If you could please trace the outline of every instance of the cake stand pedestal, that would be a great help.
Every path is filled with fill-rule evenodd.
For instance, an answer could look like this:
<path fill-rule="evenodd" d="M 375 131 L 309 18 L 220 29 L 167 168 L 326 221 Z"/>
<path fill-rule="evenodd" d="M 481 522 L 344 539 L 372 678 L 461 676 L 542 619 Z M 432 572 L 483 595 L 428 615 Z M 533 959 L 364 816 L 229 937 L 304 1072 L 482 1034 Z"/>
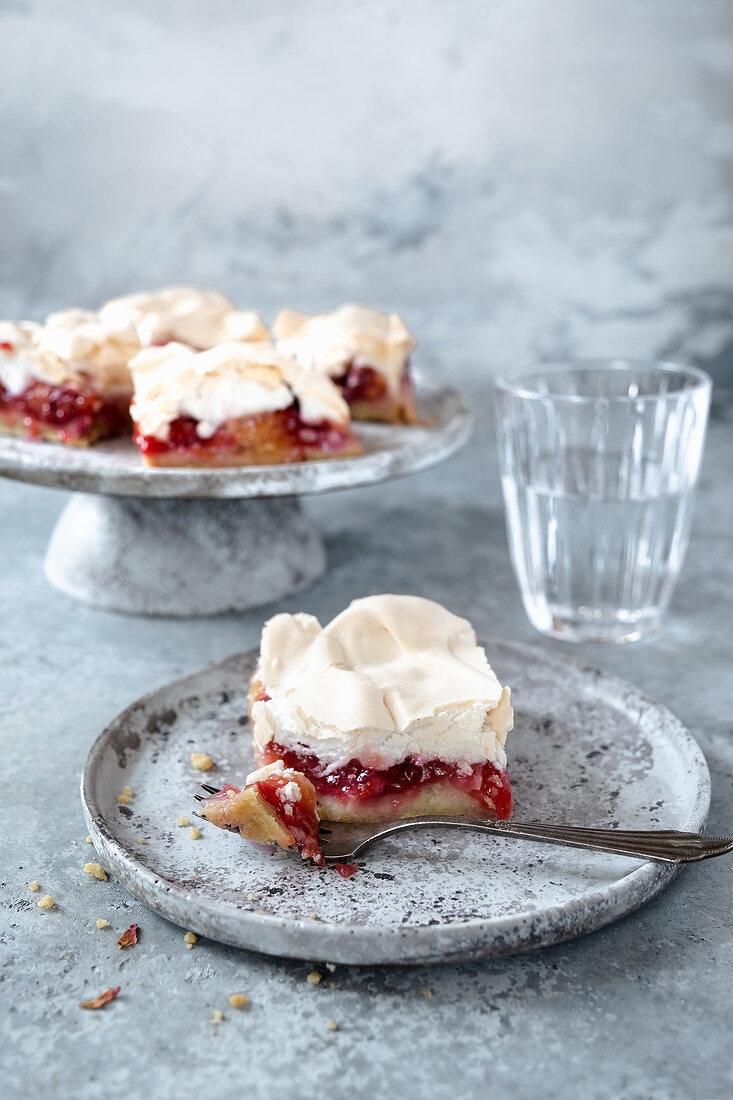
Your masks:
<path fill-rule="evenodd" d="M 464 444 L 471 431 L 471 415 L 457 393 L 417 375 L 416 386 L 423 424 L 409 427 L 361 423 L 355 426 L 365 448 L 364 456 L 277 466 L 206 469 L 157 469 L 143 467 L 132 442 L 119 440 L 85 449 L 0 437 L 0 475 L 52 487 L 75 490 L 53 532 L 44 564 L 50 583 L 74 598 L 110 610 L 135 614 L 189 616 L 241 611 L 278 599 L 306 586 L 326 572 L 326 554 L 317 529 L 301 508 L 299 497 L 340 489 L 351 489 L 420 471 L 447 458 Z"/>
<path fill-rule="evenodd" d="M 82 601 L 113 610 L 142 614 L 191 616 L 241 610 L 282 597 L 309 584 L 324 573 L 327 559 L 321 538 L 295 498 L 248 500 L 159 500 L 78 494 L 74 494 L 55 527 L 45 559 L 46 576 L 58 589 Z"/>

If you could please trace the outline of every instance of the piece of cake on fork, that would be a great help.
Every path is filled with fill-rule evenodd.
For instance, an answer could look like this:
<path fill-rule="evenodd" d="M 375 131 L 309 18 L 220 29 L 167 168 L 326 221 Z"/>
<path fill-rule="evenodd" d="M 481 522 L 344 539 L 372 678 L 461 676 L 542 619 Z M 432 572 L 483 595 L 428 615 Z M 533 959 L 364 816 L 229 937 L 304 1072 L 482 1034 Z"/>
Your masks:
<path fill-rule="evenodd" d="M 238 832 L 246 839 L 293 849 L 300 852 L 303 858 L 322 866 L 325 862 L 319 839 L 319 821 L 314 786 L 303 774 L 286 767 L 279 759 L 249 774 L 242 789 L 228 784 L 205 800 L 201 816 L 218 827 Z"/>

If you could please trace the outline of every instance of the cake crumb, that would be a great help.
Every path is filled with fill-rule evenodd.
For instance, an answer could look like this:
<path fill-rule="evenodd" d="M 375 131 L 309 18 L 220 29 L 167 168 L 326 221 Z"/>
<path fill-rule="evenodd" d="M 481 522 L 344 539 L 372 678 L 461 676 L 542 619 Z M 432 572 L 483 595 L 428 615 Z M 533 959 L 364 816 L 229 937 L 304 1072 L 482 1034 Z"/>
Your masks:
<path fill-rule="evenodd" d="M 309 912 L 309 919 L 314 921 L 318 919 L 316 914 L 315 912 L 311 912 L 310 914 Z"/>
<path fill-rule="evenodd" d="M 45 910 L 50 910 L 56 905 L 52 896 L 47 894 L 41 897 L 37 903 L 38 907 Z"/>
<path fill-rule="evenodd" d="M 93 844 L 93 840 L 91 836 L 87 834 L 86 839 L 86 843 L 91 844 L 89 845 Z"/>
<path fill-rule="evenodd" d="M 189 830 L 189 837 L 194 840 L 200 838 L 201 836 L 200 830 L 192 826 Z"/>
<path fill-rule="evenodd" d="M 178 820 L 178 827 L 184 827 L 189 825 L 190 821 L 189 817 L 185 816 L 181 816 Z"/>
<path fill-rule="evenodd" d="M 190 762 L 195 769 L 203 771 L 208 771 L 214 766 L 214 762 L 208 753 L 192 752 L 190 755 Z"/>
<path fill-rule="evenodd" d="M 101 881 L 107 881 L 108 877 L 103 867 L 97 862 L 88 862 L 83 866 L 83 871 L 93 877 Z"/>
<path fill-rule="evenodd" d="M 72 839 L 71 842 L 72 845 L 75 846 L 77 845 L 77 841 L 74 839 Z"/>
<path fill-rule="evenodd" d="M 265 915 L 265 911 L 263 909 L 259 909 L 256 911 L 258 915 Z"/>
<path fill-rule="evenodd" d="M 95 923 L 97 928 L 101 930 L 110 927 L 110 922 L 103 918 L 97 918 Z"/>
<path fill-rule="evenodd" d="M 433 994 L 431 989 L 427 988 L 422 991 L 422 995 L 426 998 L 432 998 Z"/>
<path fill-rule="evenodd" d="M 308 983 L 315 986 L 319 984 L 322 980 L 322 976 L 319 972 L 314 970 L 308 974 L 306 979 Z"/>
<path fill-rule="evenodd" d="M 122 804 L 128 804 L 130 801 L 130 797 L 123 793 L 122 793 L 117 796 L 117 803 Z"/>
<path fill-rule="evenodd" d="M 125 785 L 123 789 L 122 793 L 129 797 L 133 797 L 133 790 L 131 786 Z"/>
<path fill-rule="evenodd" d="M 249 996 L 239 993 L 230 995 L 228 999 L 230 1006 L 237 1008 L 241 1008 L 249 1003 Z"/>
<path fill-rule="evenodd" d="M 39 884 L 37 880 L 34 880 L 29 883 L 29 889 L 33 892 L 37 892 L 40 888 Z"/>
<path fill-rule="evenodd" d="M 198 936 L 191 931 L 187 931 L 184 936 L 184 941 L 188 949 L 192 949 L 194 945 L 198 940 Z"/>
<path fill-rule="evenodd" d="M 252 893 L 248 893 L 247 896 L 247 900 L 250 901 L 254 901 L 256 896 Z"/>
<path fill-rule="evenodd" d="M 329 1020 L 328 1025 L 328 1031 L 339 1031 L 339 1025 L 333 1020 Z"/>
<path fill-rule="evenodd" d="M 147 843 L 147 839 L 143 837 L 139 837 L 141 838 L 138 838 L 138 844 L 142 845 L 146 845 Z"/>
<path fill-rule="evenodd" d="M 214 1009 L 212 1013 L 212 1017 L 209 1023 L 212 1024 L 216 1024 L 222 1021 L 224 1017 L 222 1010 L 218 1009 Z"/>

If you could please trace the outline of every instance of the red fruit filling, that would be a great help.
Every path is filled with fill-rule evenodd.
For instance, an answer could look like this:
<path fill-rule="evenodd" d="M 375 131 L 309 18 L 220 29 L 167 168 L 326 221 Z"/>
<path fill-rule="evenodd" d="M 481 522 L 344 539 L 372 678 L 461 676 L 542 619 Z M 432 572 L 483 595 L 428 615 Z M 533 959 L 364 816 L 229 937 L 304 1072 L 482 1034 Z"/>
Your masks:
<path fill-rule="evenodd" d="M 93 390 L 81 390 L 73 385 L 57 386 L 39 381 L 33 381 L 20 394 L 11 395 L 0 382 L 0 419 L 21 421 L 26 434 L 30 439 L 40 434 L 40 425 L 52 429 L 61 441 L 76 440 L 103 435 L 121 434 L 129 423 L 129 398 L 105 399 Z"/>
<path fill-rule="evenodd" d="M 312 452 L 335 455 L 357 442 L 349 426 L 340 427 L 329 422 L 309 423 L 301 418 L 297 404 L 286 409 L 224 422 L 211 437 L 204 439 L 197 434 L 197 420 L 189 416 L 180 416 L 170 423 L 167 440 L 141 434 L 136 424 L 134 438 L 142 454 L 178 453 L 200 458 L 225 453 L 237 453 L 250 448 L 271 454 L 279 461 L 303 461 Z"/>
<path fill-rule="evenodd" d="M 376 402 L 383 398 L 387 392 L 387 382 L 385 376 L 370 366 L 357 366 L 352 363 L 347 365 L 343 374 L 333 380 L 341 389 L 344 399 L 350 404 L 363 401 L 368 402 Z"/>
<path fill-rule="evenodd" d="M 341 877 L 347 879 L 357 872 L 359 868 L 357 864 L 335 863 L 332 866 Z"/>
<path fill-rule="evenodd" d="M 302 784 L 298 784 L 301 794 L 300 800 L 295 802 L 281 799 L 279 791 L 293 781 L 290 777 L 274 774 L 246 786 L 255 787 L 262 798 L 277 815 L 292 836 L 298 849 L 304 857 L 319 865 L 325 865 L 325 858 L 321 849 L 319 839 L 319 825 L 313 792 Z M 218 800 L 225 796 L 227 791 L 239 792 L 240 788 L 227 784 L 207 802 Z M 285 806 L 290 807 L 290 812 L 286 811 Z"/>
<path fill-rule="evenodd" d="M 423 784 L 446 780 L 457 788 L 470 794 L 485 805 L 491 804 L 500 820 L 508 820 L 512 811 L 512 797 L 508 773 L 490 763 L 477 763 L 466 769 L 442 760 L 416 761 L 410 758 L 385 770 L 379 770 L 366 767 L 354 758 L 346 766 L 328 772 L 316 756 L 286 749 L 272 741 L 259 754 L 264 765 L 281 758 L 286 766 L 304 773 L 314 786 L 317 794 L 364 802 L 387 795 L 402 794 L 417 790 Z"/>

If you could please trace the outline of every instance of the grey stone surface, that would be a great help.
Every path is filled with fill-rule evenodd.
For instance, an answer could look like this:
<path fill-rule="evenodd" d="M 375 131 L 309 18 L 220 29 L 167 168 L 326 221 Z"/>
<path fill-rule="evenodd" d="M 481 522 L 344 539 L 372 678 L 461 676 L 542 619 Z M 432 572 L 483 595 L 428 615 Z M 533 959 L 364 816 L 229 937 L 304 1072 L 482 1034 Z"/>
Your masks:
<path fill-rule="evenodd" d="M 98 0 L 6 0 L 0 7 L 5 91 L 0 104 L 4 246 L 0 255 L 0 313 L 38 315 L 66 304 L 95 305 L 109 294 L 182 280 L 215 284 L 268 316 L 284 302 L 311 309 L 355 298 L 402 311 L 428 348 L 476 376 L 540 357 L 617 354 L 693 359 L 730 385 L 733 342 L 733 195 L 729 184 L 733 143 L 733 7 L 729 0 L 420 0 L 371 0 L 369 4 L 254 0 L 132 0 L 100 9 Z"/>
<path fill-rule="evenodd" d="M 329 574 L 298 597 L 252 613 L 209 620 L 160 620 L 112 615 L 71 602 L 44 582 L 42 556 L 64 497 L 49 490 L 0 481 L 0 680 L 3 749 L 2 860 L 3 1090 L 12 1100 L 35 1093 L 57 1097 L 181 1097 L 236 1086 L 255 1098 L 392 1095 L 413 1098 L 553 1097 L 727 1100 L 731 1092 L 730 1034 L 733 1023 L 733 940 L 730 929 L 733 859 L 691 866 L 654 902 L 617 924 L 578 940 L 521 956 L 441 968 L 406 970 L 339 967 L 316 987 L 305 982 L 311 964 L 274 959 L 201 941 L 188 952 L 179 929 L 150 913 L 114 882 L 91 881 L 80 869 L 90 856 L 78 795 L 79 774 L 92 739 L 128 702 L 179 674 L 255 645 L 263 617 L 281 608 L 332 616 L 355 596 L 389 589 L 432 596 L 472 619 L 481 633 L 523 641 L 596 664 L 632 682 L 675 712 L 699 740 L 713 775 L 709 832 L 723 833 L 733 825 L 733 750 L 730 671 L 733 664 L 733 518 L 729 504 L 733 452 L 730 422 L 712 421 L 690 551 L 663 632 L 657 639 L 631 648 L 578 649 L 537 637 L 525 620 L 509 565 L 492 443 L 483 430 L 469 449 L 436 470 L 402 482 L 316 499 L 307 506 L 327 536 Z M 120 983 L 120 999 L 97 1014 L 77 1009 L 77 1002 Z M 43 913 L 26 885 L 32 878 L 57 899 L 57 909 Z M 134 920 L 142 928 L 139 946 L 119 952 L 115 937 Z M 253 998 L 248 1012 L 228 1008 L 227 997 L 238 990 Z M 572 805 L 573 791 L 557 790 L 558 807 Z M 215 1007 L 226 1014 L 221 1024 L 208 1025 Z M 113 929 L 97 931 L 97 916 L 109 919 Z M 479 406 L 482 426 L 490 412 Z"/>
<path fill-rule="evenodd" d="M 447 963 L 497 956 L 570 939 L 624 916 L 664 889 L 675 878 L 675 866 L 607 855 L 580 853 L 544 844 L 451 831 L 409 832 L 373 847 L 358 862 L 359 871 L 345 883 L 331 868 L 319 872 L 299 858 L 285 859 L 196 820 L 201 842 L 194 845 L 175 823 L 194 807 L 202 778 L 215 788 L 228 781 L 239 784 L 253 767 L 251 724 L 244 718 L 248 686 L 258 660 L 257 648 L 189 674 L 132 703 L 97 739 L 85 764 L 81 787 L 85 819 L 102 862 L 134 896 L 164 917 L 219 942 L 288 957 L 351 964 Z M 514 820 L 693 831 L 703 828 L 711 801 L 709 772 L 695 741 L 670 712 L 618 679 L 526 646 L 488 638 L 485 647 L 502 682 L 510 684 L 517 718 L 511 736 Z M 214 763 L 204 777 L 191 767 L 190 752 L 206 750 Z M 573 790 L 572 805 L 557 806 L 557 788 Z M 126 785 L 135 792 L 129 804 L 117 802 Z"/>

